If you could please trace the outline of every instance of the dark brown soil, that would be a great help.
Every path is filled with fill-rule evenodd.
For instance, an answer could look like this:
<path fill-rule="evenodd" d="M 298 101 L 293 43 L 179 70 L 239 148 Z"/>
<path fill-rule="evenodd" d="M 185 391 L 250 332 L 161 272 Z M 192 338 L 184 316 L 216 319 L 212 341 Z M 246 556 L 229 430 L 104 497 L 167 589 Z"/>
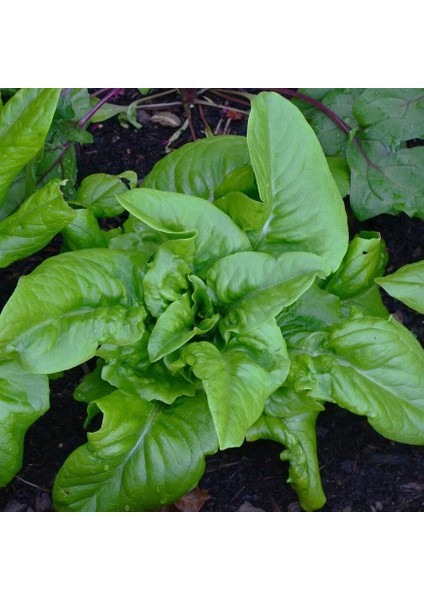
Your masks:
<path fill-rule="evenodd" d="M 318 419 L 318 450 L 323 485 L 328 501 L 322 511 L 424 511 L 424 447 L 407 446 L 389 441 L 379 435 L 362 419 L 332 405 Z M 81 367 L 66 373 L 62 379 L 51 382 L 51 409 L 31 427 L 26 437 L 25 456 L 22 470 L 7 488 L 0 490 L 0 511 L 52 511 L 50 493 L 57 470 L 72 450 L 86 441 L 84 429 L 85 406 L 73 400 L 72 392 L 85 373 Z M 278 458 L 282 449 L 278 444 L 263 441 L 245 444 L 240 448 L 222 452 L 208 459 L 205 474 L 198 487 L 209 491 L 210 498 L 201 510 L 214 512 L 246 510 L 300 511 L 295 493 L 286 482 L 289 467 Z M 79 179 L 96 172 L 116 174 L 128 169 L 135 170 L 141 181 L 165 152 L 165 146 L 175 129 L 148 121 L 138 130 L 130 126 L 125 130 L 115 118 L 92 128 L 95 143 L 79 148 Z M 406 263 L 424 259 L 424 222 L 401 215 L 397 217 L 382 216 L 360 224 L 353 221 L 351 230 L 379 230 L 388 246 L 390 257 L 390 269 L 394 270 Z M 58 251 L 60 243 L 58 238 L 37 255 L 18 262 L 3 270 L 0 291 L 0 307 L 8 300 L 20 275 L 31 272 L 42 260 Z M 227 133 L 245 134 L 247 117 L 220 110 L 205 108 L 202 117 L 194 110 L 193 126 L 198 137 L 204 137 L 205 121 L 213 128 L 226 128 Z M 424 317 L 386 296 L 387 307 L 424 343 Z M 191 139 L 188 128 L 172 146 L 177 147 Z M 137 90 L 127 90 L 120 101 L 127 102 L 136 96 Z M 185 116 L 180 106 L 171 108 L 184 122 Z M 229 102 L 230 109 L 246 107 Z M 179 100 L 174 94 L 163 101 Z M 228 102 L 220 97 L 221 104 Z"/>

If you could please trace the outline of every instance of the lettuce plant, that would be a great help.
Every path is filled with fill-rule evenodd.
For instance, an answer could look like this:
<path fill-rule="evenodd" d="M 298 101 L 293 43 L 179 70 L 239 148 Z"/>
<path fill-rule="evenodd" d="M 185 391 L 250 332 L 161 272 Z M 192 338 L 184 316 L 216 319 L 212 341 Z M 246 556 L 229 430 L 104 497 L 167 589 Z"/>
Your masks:
<path fill-rule="evenodd" d="M 159 161 L 141 186 L 92 201 L 81 193 L 81 210 L 96 216 L 125 209 L 130 214 L 123 227 L 98 236 L 85 212 L 84 225 L 68 232 L 68 251 L 47 260 L 22 279 L 0 315 L 0 483 L 5 486 L 20 469 L 25 430 L 49 408 L 48 376 L 92 360 L 93 371 L 82 379 L 73 396 L 87 405 L 87 424 L 101 417 L 100 428 L 87 434 L 87 443 L 74 451 L 59 470 L 53 490 L 54 507 L 60 511 L 148 511 L 173 502 L 198 484 L 204 469 L 206 456 L 250 440 L 273 439 L 284 447 L 280 458 L 290 461 L 289 477 L 304 510 L 316 510 L 326 502 L 319 475 L 315 429 L 316 419 L 328 401 L 366 417 L 372 427 L 390 439 L 412 444 L 424 444 L 424 351 L 411 332 L 391 318 L 383 304 L 375 279 L 383 276 L 388 256 L 378 232 L 362 232 L 349 241 L 345 209 L 318 139 L 297 107 L 277 94 L 261 92 L 253 101 L 246 138 L 237 136 L 209 138 L 188 144 Z"/>

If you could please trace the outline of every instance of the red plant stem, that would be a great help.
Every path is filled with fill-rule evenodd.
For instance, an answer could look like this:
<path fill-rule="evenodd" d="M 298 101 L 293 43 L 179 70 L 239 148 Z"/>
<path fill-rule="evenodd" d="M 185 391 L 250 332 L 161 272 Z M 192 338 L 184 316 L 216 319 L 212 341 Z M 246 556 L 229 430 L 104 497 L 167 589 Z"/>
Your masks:
<path fill-rule="evenodd" d="M 113 88 L 85 115 L 79 122 L 79 128 L 83 128 L 84 126 L 89 120 L 99 109 L 103 105 L 109 100 L 117 94 L 123 88 Z"/>

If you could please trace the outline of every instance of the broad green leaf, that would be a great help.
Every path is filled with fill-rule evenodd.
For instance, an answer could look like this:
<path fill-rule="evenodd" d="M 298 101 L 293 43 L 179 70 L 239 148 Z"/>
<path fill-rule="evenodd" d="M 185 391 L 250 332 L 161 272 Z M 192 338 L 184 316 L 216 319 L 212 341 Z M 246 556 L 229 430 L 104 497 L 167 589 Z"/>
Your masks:
<path fill-rule="evenodd" d="M 88 443 L 73 452 L 59 471 L 53 490 L 54 509 L 61 511 L 111 512 L 116 511 L 151 511 L 174 502 L 197 485 L 204 471 L 206 455 L 215 453 L 217 449 L 216 435 L 205 397 L 178 399 L 171 407 L 159 402 L 148 403 L 135 396 L 129 396 L 118 391 L 96 402 L 103 414 L 102 427 L 98 432 L 88 434 Z"/>
<path fill-rule="evenodd" d="M 205 319 L 195 324 L 196 315 L 195 308 L 192 303 L 189 293 L 185 293 L 180 300 L 174 301 L 159 317 L 151 333 L 148 345 L 148 351 L 151 362 L 154 362 L 180 348 L 196 335 L 202 335 L 206 333 L 215 326 L 219 318 L 218 314 Z"/>
<path fill-rule="evenodd" d="M 385 244 L 378 232 L 368 232 L 362 231 L 353 238 L 349 245 L 348 250 L 340 266 L 335 273 L 332 274 L 325 284 L 325 289 L 343 299 L 350 298 L 362 293 L 374 286 L 374 279 L 383 274 L 386 265 L 388 261 L 388 257 Z"/>
<path fill-rule="evenodd" d="M 288 449 L 281 453 L 280 458 L 289 461 L 289 477 L 287 482 L 291 484 L 297 493 L 300 504 L 304 510 L 311 511 L 319 509 L 325 504 L 326 498 L 322 488 L 316 446 L 316 437 L 315 426 L 317 413 L 306 413 L 285 419 L 267 415 L 262 415 L 249 431 L 247 435 L 247 441 L 254 441 L 260 439 L 268 439 L 278 442 Z"/>
<path fill-rule="evenodd" d="M 15 291 L 0 314 L 0 347 L 4 353 L 13 355 L 23 367 L 34 373 L 53 373 L 71 368 L 88 360 L 94 356 L 100 343 L 132 344 L 140 338 L 144 330 L 143 321 L 146 312 L 140 305 L 140 276 L 143 270 L 136 256 L 105 249 L 91 249 L 65 253 L 48 259 L 27 276 L 21 277 Z"/>
<path fill-rule="evenodd" d="M 194 272 L 200 276 L 206 273 L 209 267 L 220 258 L 229 254 L 249 249 L 251 245 L 245 233 L 239 229 L 227 215 L 204 199 L 177 193 L 157 191 L 150 189 L 136 189 L 116 196 L 123 207 L 154 230 L 164 233 L 173 238 L 182 239 L 195 238 Z"/>
<path fill-rule="evenodd" d="M 222 352 L 210 342 L 199 342 L 190 344 L 182 353 L 182 360 L 191 365 L 193 372 L 203 383 L 219 440 L 220 449 L 239 446 L 243 443 L 247 430 L 259 417 L 263 410 L 266 398 L 283 383 L 288 373 L 289 363 L 285 343 L 274 320 L 271 320 L 260 328 L 243 336 L 235 337 Z"/>
<path fill-rule="evenodd" d="M 354 102 L 353 111 L 356 119 L 366 135 L 367 139 L 378 140 L 393 151 L 400 147 L 400 142 L 424 136 L 424 88 L 409 89 L 401 88 L 394 89 L 390 88 L 379 89 L 371 88 L 364 91 L 362 95 Z"/>
<path fill-rule="evenodd" d="M 335 325 L 327 330 L 286 336 L 290 356 L 296 359 L 293 367 L 296 377 L 296 391 L 306 391 L 312 398 L 334 402 L 356 414 L 366 415 L 371 426 L 384 437 L 403 443 L 424 444 L 424 350 L 414 336 L 405 328 L 395 321 L 369 317 L 359 317 L 344 323 Z"/>
<path fill-rule="evenodd" d="M 42 248 L 60 231 L 74 220 L 76 214 L 63 199 L 59 182 L 54 181 L 39 190 L 24 202 L 17 211 L 0 223 L 0 267 L 6 267 L 16 260 L 29 256 Z"/>
<path fill-rule="evenodd" d="M 16 362 L 2 360 L 0 364 L 0 487 L 6 486 L 20 469 L 22 464 L 24 437 L 29 427 L 42 415 L 49 409 L 49 387 L 47 375 L 33 375 L 23 370 Z"/>
<path fill-rule="evenodd" d="M 137 173 L 133 171 L 126 171 L 117 175 L 110 175 L 101 173 L 90 175 L 84 179 L 78 189 L 74 202 L 77 204 L 86 208 L 90 208 L 96 217 L 113 217 L 121 214 L 124 210 L 116 199 L 116 194 L 122 193 L 137 186 Z"/>
<path fill-rule="evenodd" d="M 207 284 L 212 296 L 219 307 L 223 317 L 220 323 L 220 331 L 226 339 L 231 332 L 241 333 L 250 331 L 280 313 L 283 308 L 293 303 L 310 287 L 317 276 L 325 277 L 329 272 L 326 262 L 317 255 L 300 252 L 288 252 L 277 258 L 261 252 L 241 252 L 221 259 L 208 271 Z"/>
<path fill-rule="evenodd" d="M 351 182 L 350 201 L 351 207 L 357 219 L 362 221 L 383 213 L 395 215 L 404 211 L 408 216 L 424 219 L 424 147 L 402 148 L 394 152 L 390 153 L 387 147 L 378 141 L 368 141 L 364 139 L 359 139 L 361 152 L 354 142 L 350 142 L 347 149 L 347 158 L 351 173 Z"/>
<path fill-rule="evenodd" d="M 285 251 L 301 251 L 314 253 L 324 258 L 333 270 L 337 269 L 347 249 L 348 239 L 347 220 L 343 202 L 331 174 L 321 146 L 313 131 L 299 110 L 291 103 L 275 93 L 262 93 L 252 101 L 252 108 L 249 120 L 247 140 L 261 200 L 265 205 L 269 215 L 265 223 L 257 233 L 254 249 L 278 256 Z"/>
<path fill-rule="evenodd" d="M 186 144 L 181 148 L 174 151 L 159 161 L 145 179 L 142 187 L 166 191 L 183 193 L 203 198 L 209 200 L 213 200 L 215 188 L 223 181 L 226 176 L 237 168 L 251 163 L 245 137 L 239 136 L 230 136 L 213 137 Z"/>
<path fill-rule="evenodd" d="M 61 89 L 48 89 L 22 88 L 0 109 L 0 206 L 2 205 L 8 189 L 15 178 L 26 164 L 41 150 L 51 124 Z"/>
<path fill-rule="evenodd" d="M 66 226 L 61 232 L 66 250 L 77 250 L 87 248 L 98 248 L 107 247 L 107 241 L 105 233 L 100 227 L 96 218 L 90 209 L 77 209 L 73 211 L 75 217 L 72 223 Z"/>
<path fill-rule="evenodd" d="M 303 294 L 299 298 L 296 302 L 282 310 L 277 318 L 277 322 L 284 336 L 298 332 L 303 332 L 307 331 L 311 332 L 322 329 L 342 321 L 342 307 L 340 298 L 319 287 L 318 282 L 314 282 L 308 290 Z"/>
<path fill-rule="evenodd" d="M 376 278 L 375 282 L 383 288 L 387 293 L 396 298 L 412 309 L 423 314 L 424 314 L 424 260 L 403 266 L 393 273 L 382 277 Z"/>

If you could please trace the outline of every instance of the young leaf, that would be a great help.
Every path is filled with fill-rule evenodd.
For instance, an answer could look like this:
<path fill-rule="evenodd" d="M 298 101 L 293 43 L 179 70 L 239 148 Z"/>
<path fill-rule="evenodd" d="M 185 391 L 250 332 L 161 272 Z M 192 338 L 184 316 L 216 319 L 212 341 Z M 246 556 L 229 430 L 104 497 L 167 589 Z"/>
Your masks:
<path fill-rule="evenodd" d="M 220 323 L 221 334 L 227 339 L 229 332 L 243 333 L 252 330 L 278 314 L 285 307 L 293 303 L 310 287 L 317 276 L 325 277 L 329 272 L 327 263 L 317 255 L 303 252 L 291 252 L 283 254 L 277 258 L 261 252 L 239 252 L 233 255 L 222 258 L 208 272 L 207 283 L 212 295 L 224 316 Z"/>
<path fill-rule="evenodd" d="M 205 319 L 199 323 L 195 324 L 196 313 L 195 308 L 192 304 L 189 292 L 185 293 L 180 299 L 170 304 L 166 310 L 161 314 L 156 323 L 149 338 L 148 349 L 150 360 L 154 362 L 180 348 L 196 335 L 203 335 L 213 328 L 219 319 L 218 314 Z"/>
<path fill-rule="evenodd" d="M 384 437 L 403 443 L 424 444 L 424 350 L 414 336 L 405 328 L 395 321 L 369 317 L 359 317 L 331 327 L 326 331 L 294 334 L 286 337 L 290 354 L 297 357 L 293 369 L 295 374 L 296 390 L 305 391 L 312 397 L 321 400 L 334 402 L 356 414 L 366 415 L 371 426 Z"/>
<path fill-rule="evenodd" d="M 289 363 L 284 341 L 274 319 L 247 335 L 236 337 L 229 343 L 225 351 L 221 352 L 212 344 L 208 342 L 191 343 L 182 353 L 182 360 L 191 365 L 193 372 L 203 383 L 219 440 L 220 449 L 239 446 L 243 443 L 247 430 L 259 417 L 263 410 L 266 398 L 282 384 L 288 373 Z"/>
<path fill-rule="evenodd" d="M 10 482 L 21 467 L 23 455 L 23 447 L 24 437 L 29 427 L 42 415 L 49 409 L 49 385 L 47 375 L 34 375 L 25 371 L 14 361 L 6 361 L 2 360 L 0 365 L 0 487 L 6 486 Z"/>
<path fill-rule="evenodd" d="M 182 239 L 195 238 L 194 272 L 200 276 L 206 273 L 209 267 L 221 257 L 244 250 L 250 249 L 251 245 L 245 233 L 241 231 L 227 215 L 204 199 L 177 193 L 158 191 L 150 189 L 136 189 L 117 196 L 119 203 L 132 214 L 153 229 L 166 234 L 175 239 Z"/>
<path fill-rule="evenodd" d="M 42 248 L 60 231 L 75 219 L 76 214 L 63 199 L 59 182 L 54 180 L 33 194 L 19 207 L 17 211 L 0 223 L 0 267 L 6 267 L 16 260 L 26 257 Z"/>
<path fill-rule="evenodd" d="M 54 507 L 59 511 L 150 511 L 173 502 L 195 487 L 203 474 L 206 455 L 216 453 L 218 443 L 205 397 L 178 399 L 171 407 L 159 402 L 146 402 L 135 396 L 129 396 L 117 391 L 96 402 L 103 414 L 102 427 L 98 432 L 88 434 L 88 443 L 73 452 L 61 468 L 56 479 L 53 491 Z"/>
<path fill-rule="evenodd" d="M 52 373 L 71 368 L 86 361 L 95 355 L 98 345 L 105 342 L 121 344 L 130 344 L 140 339 L 144 329 L 143 322 L 145 311 L 139 304 L 139 285 L 140 267 L 138 257 L 106 249 L 88 249 L 63 254 L 51 258 L 35 269 L 32 274 L 21 278 L 14 292 L 0 315 L 0 348 L 6 353 L 13 353 L 22 366 L 33 373 Z"/>
<path fill-rule="evenodd" d="M 321 146 L 313 131 L 297 108 L 291 103 L 275 93 L 262 93 L 253 100 L 248 127 L 248 145 L 261 199 L 265 205 L 269 216 L 257 234 L 253 249 L 279 256 L 284 251 L 301 251 L 314 253 L 324 258 L 333 270 L 337 269 L 347 249 L 348 239 L 347 219 L 342 200 L 330 172 Z"/>
<path fill-rule="evenodd" d="M 192 258 L 188 246 L 194 246 L 194 241 L 191 239 L 165 242 L 160 246 L 152 262 L 149 266 L 143 281 L 144 296 L 146 305 L 150 313 L 155 317 L 159 317 L 172 302 L 179 300 L 183 292 L 187 290 L 189 285 L 187 275 L 191 273 L 191 269 L 186 260 L 173 251 L 177 241 L 189 253 L 188 258 Z"/>
<path fill-rule="evenodd" d="M 343 299 L 350 298 L 362 293 L 366 291 L 374 285 L 374 279 L 383 273 L 386 265 L 388 261 L 388 257 L 385 244 L 378 232 L 361 232 L 352 239 L 349 245 L 348 250 L 338 270 L 330 276 L 325 285 L 325 289 Z"/>
<path fill-rule="evenodd" d="M 403 266 L 393 273 L 384 277 L 375 278 L 375 282 L 382 287 L 389 294 L 417 312 L 424 314 L 424 260 Z"/>
<path fill-rule="evenodd" d="M 0 109 L 0 206 L 2 205 L 8 189 L 16 176 L 22 169 L 41 149 L 50 127 L 60 94 L 60 89 L 44 89 L 22 88 Z"/>
<path fill-rule="evenodd" d="M 186 144 L 160 160 L 146 177 L 142 187 L 171 192 L 177 192 L 195 196 L 213 201 L 215 188 L 223 181 L 226 176 L 237 168 L 251 163 L 245 137 L 232 135 L 212 137 Z"/>

